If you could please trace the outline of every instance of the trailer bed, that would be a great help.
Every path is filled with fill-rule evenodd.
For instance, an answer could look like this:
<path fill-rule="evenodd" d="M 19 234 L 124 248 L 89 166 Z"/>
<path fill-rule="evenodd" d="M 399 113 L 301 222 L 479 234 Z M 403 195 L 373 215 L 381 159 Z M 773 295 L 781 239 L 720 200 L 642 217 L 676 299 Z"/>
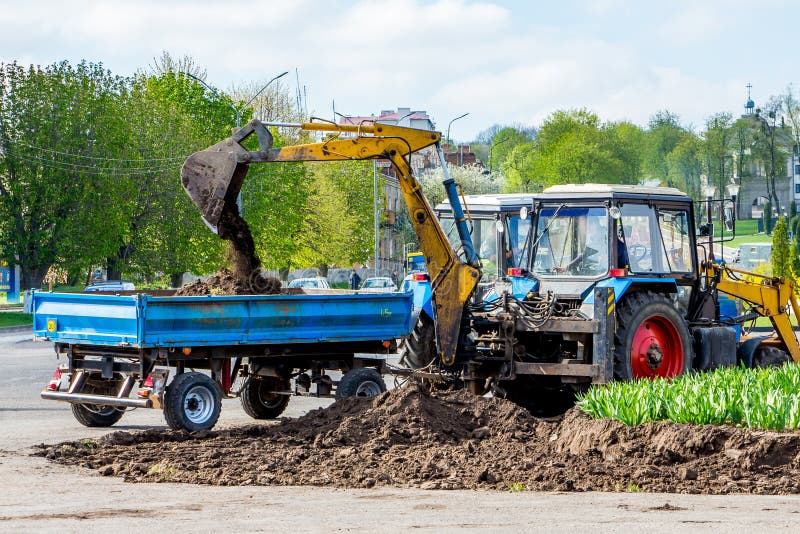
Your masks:
<path fill-rule="evenodd" d="M 411 329 L 413 293 L 362 294 L 346 291 L 333 291 L 323 294 L 264 295 L 179 297 L 175 296 L 85 294 L 34 292 L 32 299 L 34 336 L 58 343 L 141 349 L 192 346 L 220 346 L 392 340 L 408 335 Z"/>

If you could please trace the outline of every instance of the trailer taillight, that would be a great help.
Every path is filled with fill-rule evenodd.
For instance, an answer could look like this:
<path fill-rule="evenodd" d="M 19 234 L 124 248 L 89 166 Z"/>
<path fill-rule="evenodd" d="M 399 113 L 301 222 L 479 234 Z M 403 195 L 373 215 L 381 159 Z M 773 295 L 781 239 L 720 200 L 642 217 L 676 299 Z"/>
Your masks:
<path fill-rule="evenodd" d="M 152 376 L 148 375 L 141 386 L 138 390 L 136 395 L 140 398 L 148 398 L 152 392 L 154 385 Z"/>
<path fill-rule="evenodd" d="M 59 387 L 61 381 L 62 375 L 60 367 L 57 367 L 53 374 L 51 379 L 46 387 L 46 390 L 51 391 L 58 391 Z"/>

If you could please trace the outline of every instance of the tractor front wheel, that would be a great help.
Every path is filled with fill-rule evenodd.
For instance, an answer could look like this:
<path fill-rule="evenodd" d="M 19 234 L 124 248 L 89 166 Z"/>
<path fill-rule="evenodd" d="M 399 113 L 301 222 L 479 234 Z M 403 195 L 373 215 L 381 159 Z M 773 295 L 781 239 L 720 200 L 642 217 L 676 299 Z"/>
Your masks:
<path fill-rule="evenodd" d="M 691 369 L 693 354 L 691 341 L 686 323 L 666 296 L 646 291 L 641 291 L 626 295 L 617 308 L 617 328 L 615 342 L 614 378 L 618 380 L 633 380 L 637 379 L 678 376 Z"/>

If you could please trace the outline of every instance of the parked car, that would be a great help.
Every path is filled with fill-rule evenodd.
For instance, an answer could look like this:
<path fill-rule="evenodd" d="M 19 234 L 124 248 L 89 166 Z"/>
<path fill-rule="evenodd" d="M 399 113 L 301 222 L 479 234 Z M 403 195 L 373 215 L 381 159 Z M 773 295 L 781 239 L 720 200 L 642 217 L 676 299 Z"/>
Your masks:
<path fill-rule="evenodd" d="M 288 283 L 288 288 L 302 288 L 325 289 L 330 289 L 329 283 L 327 279 L 322 277 L 310 277 L 306 278 L 298 278 Z"/>
<path fill-rule="evenodd" d="M 360 287 L 361 292 L 374 293 L 391 293 L 397 291 L 397 286 L 390 277 L 372 277 L 364 280 Z"/>
<path fill-rule="evenodd" d="M 133 291 L 136 289 L 134 284 L 132 282 L 119 280 L 110 280 L 106 281 L 95 282 L 85 287 L 85 291 L 90 292 L 108 292 L 129 291 Z"/>

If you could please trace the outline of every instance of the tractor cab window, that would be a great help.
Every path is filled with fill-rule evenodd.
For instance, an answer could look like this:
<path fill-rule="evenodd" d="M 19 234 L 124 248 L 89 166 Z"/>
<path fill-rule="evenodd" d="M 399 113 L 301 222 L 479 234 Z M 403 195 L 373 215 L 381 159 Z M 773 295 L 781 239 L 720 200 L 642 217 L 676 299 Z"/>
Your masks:
<path fill-rule="evenodd" d="M 506 268 L 513 267 L 519 267 L 527 269 L 531 243 L 527 243 L 531 226 L 531 218 L 521 219 L 518 215 L 507 219 L 507 230 L 504 236 L 505 241 L 504 246 L 506 253 Z"/>
<path fill-rule="evenodd" d="M 688 212 L 681 210 L 658 210 L 658 222 L 663 249 L 662 255 L 664 270 L 671 272 L 689 272 L 693 271 L 692 260 L 692 242 L 689 227 Z"/>
<path fill-rule="evenodd" d="M 608 214 L 606 208 L 598 207 L 546 207 L 541 210 L 538 217 L 537 234 L 538 244 L 535 252 L 533 269 L 536 274 L 556 276 L 567 274 L 594 277 L 607 273 L 609 268 L 609 237 Z"/>
<path fill-rule="evenodd" d="M 688 213 L 683 210 L 658 209 L 644 204 L 624 204 L 621 209 L 622 237 L 625 243 L 629 264 L 629 268 L 632 273 L 656 273 L 691 272 L 693 268 L 691 256 L 692 245 L 689 227 Z"/>
<path fill-rule="evenodd" d="M 473 244 L 483 267 L 483 280 L 494 280 L 498 269 L 497 258 L 497 229 L 495 219 L 481 219 L 473 218 L 471 228 L 471 236 Z M 465 256 L 458 232 L 452 215 L 447 214 L 439 217 L 442 226 L 453 248 L 462 261 L 466 261 Z"/>

